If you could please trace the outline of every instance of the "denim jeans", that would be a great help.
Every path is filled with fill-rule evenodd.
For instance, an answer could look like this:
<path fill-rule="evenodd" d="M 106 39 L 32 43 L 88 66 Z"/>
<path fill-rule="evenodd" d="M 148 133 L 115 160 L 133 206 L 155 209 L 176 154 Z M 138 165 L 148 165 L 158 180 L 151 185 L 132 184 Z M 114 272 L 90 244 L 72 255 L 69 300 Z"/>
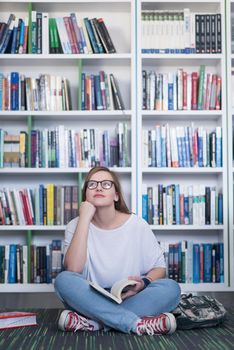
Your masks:
<path fill-rule="evenodd" d="M 62 271 L 57 277 L 55 281 L 55 289 L 58 296 L 64 304 L 66 308 L 71 309 L 89 318 L 104 324 L 106 330 L 113 328 L 121 331 L 125 333 L 130 333 L 134 328 L 138 319 L 145 316 L 156 315 L 165 312 L 170 312 L 178 305 L 180 298 L 180 287 L 176 281 L 169 279 L 159 279 L 153 282 L 146 288 L 137 294 L 126 299 L 120 304 L 115 303 L 90 287 L 88 281 L 84 279 L 81 274 L 67 271 Z"/>

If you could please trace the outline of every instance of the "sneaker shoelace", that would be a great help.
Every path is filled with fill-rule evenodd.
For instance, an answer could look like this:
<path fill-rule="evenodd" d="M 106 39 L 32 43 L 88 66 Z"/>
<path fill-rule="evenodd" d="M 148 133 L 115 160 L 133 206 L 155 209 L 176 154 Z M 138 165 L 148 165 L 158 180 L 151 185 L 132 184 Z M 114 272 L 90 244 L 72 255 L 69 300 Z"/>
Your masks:
<path fill-rule="evenodd" d="M 91 326 L 86 318 L 76 314 L 74 312 L 69 315 L 70 318 L 69 323 L 67 327 L 75 332 L 79 330 L 92 330 L 93 327 Z"/>
<path fill-rule="evenodd" d="M 165 318 L 163 317 L 157 317 L 159 318 L 155 318 L 143 320 L 142 321 L 137 327 L 137 333 L 140 334 L 145 334 L 145 333 L 149 335 L 160 334 L 164 334 L 167 329 L 166 330 Z"/>

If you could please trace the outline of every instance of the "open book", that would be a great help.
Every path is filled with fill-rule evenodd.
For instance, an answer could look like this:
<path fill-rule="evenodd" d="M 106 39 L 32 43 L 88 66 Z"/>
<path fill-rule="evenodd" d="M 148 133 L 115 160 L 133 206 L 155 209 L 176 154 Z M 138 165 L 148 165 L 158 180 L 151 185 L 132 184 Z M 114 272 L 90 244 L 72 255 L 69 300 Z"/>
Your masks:
<path fill-rule="evenodd" d="M 110 291 L 111 292 L 109 292 L 97 284 L 97 283 L 89 281 L 90 286 L 91 286 L 96 290 L 105 296 L 111 299 L 117 303 L 119 304 L 122 303 L 121 293 L 126 292 L 128 289 L 128 287 L 136 284 L 136 281 L 133 280 L 123 279 L 114 283 Z"/>

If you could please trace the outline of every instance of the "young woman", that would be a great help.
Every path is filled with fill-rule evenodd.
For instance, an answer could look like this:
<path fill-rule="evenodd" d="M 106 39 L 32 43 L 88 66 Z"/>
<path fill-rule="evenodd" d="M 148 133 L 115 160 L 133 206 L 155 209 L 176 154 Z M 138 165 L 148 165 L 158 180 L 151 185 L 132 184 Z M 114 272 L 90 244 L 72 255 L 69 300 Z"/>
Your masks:
<path fill-rule="evenodd" d="M 104 167 L 95 167 L 88 173 L 83 188 L 82 201 L 79 212 L 79 218 L 75 218 L 68 224 L 65 234 L 65 252 L 64 265 L 66 270 L 60 273 L 55 280 L 55 290 L 67 309 L 61 313 L 58 326 L 62 331 L 95 330 L 103 328 L 107 331 L 111 328 L 127 333 L 133 332 L 139 335 L 146 334 L 172 334 L 176 328 L 176 322 L 174 317 L 170 312 L 178 305 L 180 298 L 180 287 L 175 281 L 165 278 L 165 263 L 162 251 L 155 237 L 148 224 L 142 218 L 130 213 L 124 201 L 119 181 L 115 173 Z M 109 289 L 116 281 L 125 278 L 134 279 L 137 283 L 122 295 L 123 302 L 118 304 L 105 297 L 90 286 L 87 280 L 97 282 L 101 287 Z"/>

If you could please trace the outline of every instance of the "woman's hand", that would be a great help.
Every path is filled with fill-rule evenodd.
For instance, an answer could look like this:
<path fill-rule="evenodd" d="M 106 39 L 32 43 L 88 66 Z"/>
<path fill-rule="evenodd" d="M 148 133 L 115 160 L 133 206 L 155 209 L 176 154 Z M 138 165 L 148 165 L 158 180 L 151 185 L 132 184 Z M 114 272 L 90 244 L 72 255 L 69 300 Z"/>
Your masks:
<path fill-rule="evenodd" d="M 96 207 L 94 205 L 87 201 L 85 201 L 81 203 L 79 210 L 79 218 L 82 219 L 88 220 L 90 223 L 96 211 Z"/>
<path fill-rule="evenodd" d="M 138 293 L 144 289 L 144 283 L 141 278 L 142 277 L 136 276 L 129 276 L 128 279 L 136 281 L 136 284 L 127 287 L 128 290 L 127 291 L 122 293 L 121 296 L 122 300 L 123 300 Z"/>

